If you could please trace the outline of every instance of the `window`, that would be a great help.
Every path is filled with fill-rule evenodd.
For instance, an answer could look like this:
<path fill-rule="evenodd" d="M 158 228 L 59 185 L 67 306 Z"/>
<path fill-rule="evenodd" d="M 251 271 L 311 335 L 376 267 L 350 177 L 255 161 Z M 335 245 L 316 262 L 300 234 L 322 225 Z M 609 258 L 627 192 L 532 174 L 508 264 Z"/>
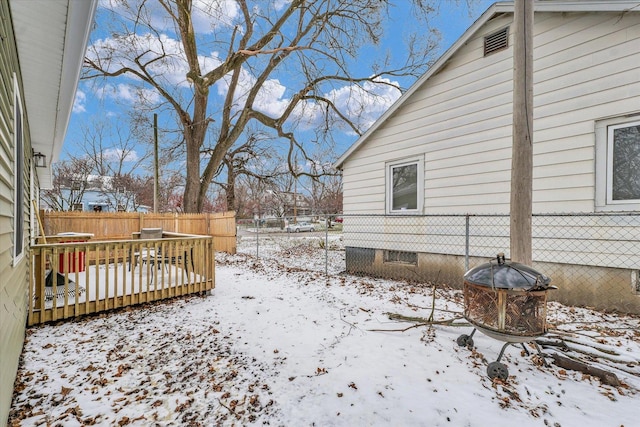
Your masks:
<path fill-rule="evenodd" d="M 596 126 L 596 210 L 640 210 L 640 117 L 634 117 L 623 120 L 610 120 L 599 122 Z"/>
<path fill-rule="evenodd" d="M 23 126 L 23 112 L 17 79 L 14 74 L 14 139 L 14 232 L 13 249 L 14 265 L 19 262 L 23 255 L 24 243 L 24 216 L 25 212 L 24 207 L 24 179 L 24 149 Z"/>
<path fill-rule="evenodd" d="M 413 252 L 409 252 L 389 250 L 384 250 L 384 263 L 399 263 L 406 264 L 417 265 L 417 253 Z"/>
<path fill-rule="evenodd" d="M 387 213 L 422 213 L 424 197 L 423 191 L 424 183 L 424 159 L 421 157 L 387 164 L 387 182 L 386 186 L 387 190 Z"/>
<path fill-rule="evenodd" d="M 640 121 L 636 122 L 613 126 L 609 126 L 607 142 L 607 172 L 608 176 L 607 185 L 607 203 L 640 203 Z"/>

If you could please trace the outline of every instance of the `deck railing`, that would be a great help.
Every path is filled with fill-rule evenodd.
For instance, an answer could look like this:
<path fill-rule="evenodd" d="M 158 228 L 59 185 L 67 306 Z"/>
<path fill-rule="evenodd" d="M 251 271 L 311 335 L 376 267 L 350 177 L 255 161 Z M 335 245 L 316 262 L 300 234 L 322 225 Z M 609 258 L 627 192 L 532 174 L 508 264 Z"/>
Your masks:
<path fill-rule="evenodd" d="M 29 289 L 29 299 L 28 326 L 90 314 L 117 308 L 189 294 L 206 292 L 214 288 L 214 253 L 213 238 L 209 236 L 199 236 L 165 232 L 161 239 L 67 242 L 39 244 L 31 246 L 31 259 L 32 271 Z M 75 240 L 72 236 L 66 240 Z"/>

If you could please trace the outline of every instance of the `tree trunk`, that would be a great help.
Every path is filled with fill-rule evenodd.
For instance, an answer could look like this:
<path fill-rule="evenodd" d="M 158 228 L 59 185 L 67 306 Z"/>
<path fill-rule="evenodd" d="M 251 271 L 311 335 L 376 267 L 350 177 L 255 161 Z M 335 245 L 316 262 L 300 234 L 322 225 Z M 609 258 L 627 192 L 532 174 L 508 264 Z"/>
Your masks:
<path fill-rule="evenodd" d="M 226 201 L 227 205 L 226 210 L 229 211 L 236 211 L 235 200 L 235 172 L 233 169 L 232 161 L 228 168 L 227 183 L 225 191 L 226 191 Z"/>
<path fill-rule="evenodd" d="M 200 176 L 199 172 L 200 168 L 200 141 L 188 140 L 186 145 L 187 151 L 186 174 L 186 180 L 183 199 L 183 210 L 187 213 L 199 213 L 199 204 Z"/>
<path fill-rule="evenodd" d="M 601 380 L 603 384 L 617 387 L 621 385 L 619 380 L 615 373 L 593 366 L 581 361 L 563 356 L 557 353 L 552 353 L 550 356 L 554 359 L 554 363 L 558 366 L 563 368 L 572 370 L 595 376 Z"/>
<path fill-rule="evenodd" d="M 532 262 L 532 231 L 531 220 L 532 210 L 533 130 L 533 29 L 534 18 L 533 2 L 529 0 L 516 0 L 514 15 L 515 34 L 514 53 L 513 129 L 510 207 L 510 256 L 511 260 L 530 266 Z"/>

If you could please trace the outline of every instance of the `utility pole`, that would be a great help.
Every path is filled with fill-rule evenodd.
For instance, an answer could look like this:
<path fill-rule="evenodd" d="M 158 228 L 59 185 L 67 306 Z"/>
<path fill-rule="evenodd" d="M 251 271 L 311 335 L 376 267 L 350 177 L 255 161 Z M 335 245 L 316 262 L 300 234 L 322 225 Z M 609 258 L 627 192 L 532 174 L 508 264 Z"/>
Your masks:
<path fill-rule="evenodd" d="M 154 213 L 158 213 L 159 187 L 159 173 L 158 138 L 158 134 L 157 113 L 154 113 L 154 195 L 153 197 L 154 205 L 153 209 Z"/>
<path fill-rule="evenodd" d="M 533 0 L 515 0 L 514 19 L 514 42 L 513 113 L 513 131 L 510 204 L 510 250 L 511 260 L 527 265 L 532 265 L 532 183 L 533 161 L 533 35 L 534 13 Z"/>

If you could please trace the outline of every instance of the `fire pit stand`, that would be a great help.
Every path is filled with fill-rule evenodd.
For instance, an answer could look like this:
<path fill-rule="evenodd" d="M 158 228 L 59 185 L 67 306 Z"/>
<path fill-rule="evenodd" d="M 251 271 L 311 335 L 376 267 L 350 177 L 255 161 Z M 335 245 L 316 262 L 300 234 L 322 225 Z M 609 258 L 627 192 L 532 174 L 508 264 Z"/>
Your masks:
<path fill-rule="evenodd" d="M 549 285 L 551 279 L 528 266 L 505 260 L 504 254 L 500 253 L 496 259 L 469 270 L 464 276 L 464 317 L 475 327 L 469 335 L 460 335 L 456 341 L 460 347 L 473 347 L 473 336 L 477 330 L 492 338 L 505 342 L 496 361 L 489 363 L 487 373 L 490 378 L 498 378 L 505 380 L 508 376 L 507 366 L 500 362 L 507 346 L 520 343 L 526 354 L 530 355 L 524 343 L 533 342 L 542 357 L 542 351 L 534 340 L 538 337 L 546 333 L 546 313 L 547 291 L 556 288 Z"/>

